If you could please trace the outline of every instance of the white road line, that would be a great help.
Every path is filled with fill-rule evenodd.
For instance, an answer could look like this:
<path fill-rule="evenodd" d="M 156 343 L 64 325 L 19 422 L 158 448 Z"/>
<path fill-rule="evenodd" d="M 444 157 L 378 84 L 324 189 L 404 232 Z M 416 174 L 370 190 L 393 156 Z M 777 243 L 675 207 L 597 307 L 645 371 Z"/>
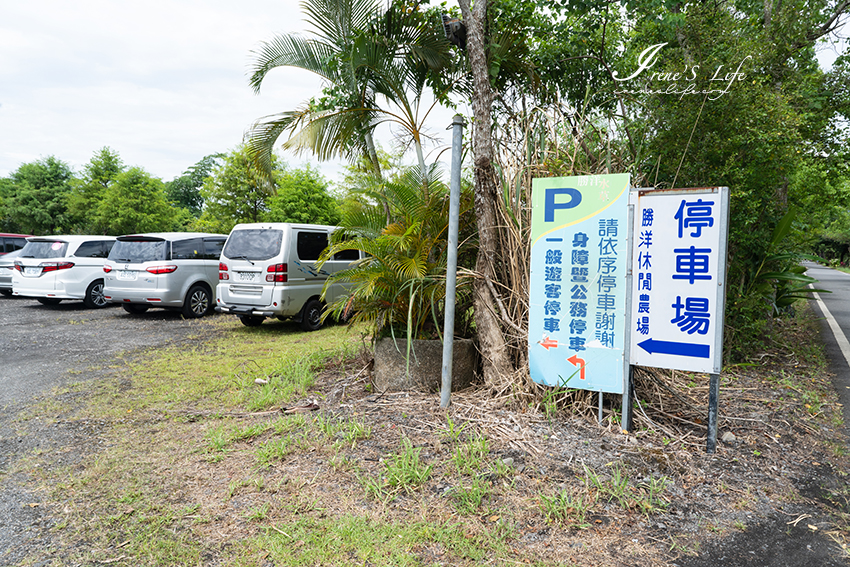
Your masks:
<path fill-rule="evenodd" d="M 812 292 L 813 295 L 826 319 L 840 349 L 849 367 L 850 365 L 850 343 L 841 329 L 837 322 L 821 299 L 818 293 Z"/>

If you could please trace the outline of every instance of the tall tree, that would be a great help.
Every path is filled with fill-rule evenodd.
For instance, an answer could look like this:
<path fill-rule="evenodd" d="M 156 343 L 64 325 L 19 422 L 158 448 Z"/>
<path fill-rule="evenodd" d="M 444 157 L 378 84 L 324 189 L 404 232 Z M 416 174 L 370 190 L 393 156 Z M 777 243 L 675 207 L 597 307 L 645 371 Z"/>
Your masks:
<path fill-rule="evenodd" d="M 0 178 L 0 229 L 4 232 L 16 232 L 19 230 L 17 226 L 9 216 L 7 209 L 7 201 L 14 193 L 14 182 L 9 178 Z"/>
<path fill-rule="evenodd" d="M 482 356 L 485 383 L 494 388 L 515 371 L 507 349 L 505 337 L 496 312 L 496 306 L 500 301 L 494 286 L 496 279 L 496 266 L 501 260 L 500 217 L 497 207 L 500 199 L 494 162 L 494 152 L 492 130 L 494 92 L 491 83 L 491 69 L 488 53 L 489 39 L 486 34 L 487 22 L 487 0 L 458 0 L 467 32 L 467 44 L 469 63 L 473 86 L 472 99 L 473 117 L 475 122 L 472 137 L 472 149 L 474 161 L 474 202 L 479 234 L 479 245 L 476 263 L 476 278 L 473 285 L 475 319 Z"/>
<path fill-rule="evenodd" d="M 201 190 L 201 195 L 205 203 L 203 213 L 195 224 L 197 228 L 213 232 L 228 233 L 236 223 L 257 222 L 264 220 L 267 213 L 272 192 L 268 190 L 266 179 L 257 170 L 247 147 L 241 146 L 225 156 L 221 164 L 215 167 L 211 175 L 207 177 Z M 279 166 L 276 156 L 272 155 L 271 162 L 271 185 L 275 187 Z"/>
<path fill-rule="evenodd" d="M 329 193 L 328 183 L 317 170 L 309 166 L 303 168 L 287 169 L 277 177 L 277 189 L 275 195 L 271 197 L 268 203 L 268 212 L 265 216 L 266 220 L 273 222 L 284 222 L 335 225 L 340 221 L 340 210 L 338 201 Z"/>
<path fill-rule="evenodd" d="M 140 168 L 134 167 L 119 174 L 114 181 L 105 190 L 94 216 L 94 224 L 105 227 L 105 233 L 112 235 L 180 230 L 188 221 L 188 213 L 184 213 L 170 205 L 165 196 L 165 188 L 162 181 L 151 176 Z"/>
<path fill-rule="evenodd" d="M 59 234 L 69 229 L 66 200 L 71 188 L 72 172 L 69 165 L 52 156 L 32 162 L 23 164 L 10 176 L 12 183 L 11 193 L 6 200 L 6 213 L 11 224 L 23 232 L 39 235 Z"/>
<path fill-rule="evenodd" d="M 274 143 L 283 132 L 290 131 L 290 136 L 283 146 L 297 151 L 310 150 L 320 159 L 342 156 L 351 158 L 366 154 L 376 175 L 380 177 L 380 166 L 373 137 L 374 129 L 383 122 L 400 127 L 404 141 L 413 144 L 423 173 L 427 173 L 422 148 L 422 122 L 429 112 L 419 108 L 431 69 L 445 68 L 450 60 L 449 44 L 434 23 L 421 20 L 413 7 L 393 5 L 382 14 L 374 0 L 306 0 L 303 5 L 308 23 L 314 30 L 314 37 L 308 39 L 294 34 L 284 34 L 262 43 L 257 52 L 250 83 L 255 92 L 259 92 L 262 82 L 272 69 L 288 66 L 300 68 L 318 74 L 325 82 L 324 97 L 309 100 L 298 109 L 265 118 L 255 123 L 248 135 L 249 146 L 259 163 L 268 171 Z"/>
<path fill-rule="evenodd" d="M 206 179 L 212 174 L 214 169 L 225 156 L 221 153 L 217 153 L 206 156 L 189 168 L 180 176 L 171 181 L 166 183 L 166 195 L 170 202 L 189 211 L 195 217 L 200 216 L 203 206 L 203 198 L 200 192 Z"/>
<path fill-rule="evenodd" d="M 89 163 L 85 165 L 82 176 L 74 182 L 67 200 L 69 218 L 76 232 L 98 234 L 105 233 L 106 227 L 94 223 L 94 217 L 97 209 L 104 196 L 107 189 L 126 168 L 117 152 L 108 147 L 104 147 L 91 158 Z"/>

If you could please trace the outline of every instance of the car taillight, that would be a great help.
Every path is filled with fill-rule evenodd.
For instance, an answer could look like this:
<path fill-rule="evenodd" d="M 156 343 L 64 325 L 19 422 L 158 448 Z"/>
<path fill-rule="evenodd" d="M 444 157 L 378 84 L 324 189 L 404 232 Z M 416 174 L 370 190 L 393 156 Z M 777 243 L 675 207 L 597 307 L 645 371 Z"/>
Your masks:
<path fill-rule="evenodd" d="M 288 267 L 286 263 L 277 264 L 268 266 L 267 272 L 271 272 L 265 276 L 266 281 L 269 282 L 286 283 L 288 280 Z"/>
<path fill-rule="evenodd" d="M 105 273 L 109 273 L 113 270 L 112 266 L 106 265 L 103 266 L 103 270 Z"/>
<path fill-rule="evenodd" d="M 20 272 L 23 272 L 23 267 L 21 264 L 17 263 L 15 265 L 14 263 L 13 269 L 14 269 Z"/>
<path fill-rule="evenodd" d="M 177 265 L 163 265 L 161 266 L 152 266 L 147 268 L 146 271 L 153 274 L 165 274 L 174 272 L 177 268 Z"/>
<path fill-rule="evenodd" d="M 229 280 L 228 266 L 224 263 L 220 262 L 219 265 L 219 280 Z"/>
<path fill-rule="evenodd" d="M 72 268 L 75 264 L 72 262 L 47 262 L 39 264 L 43 273 L 62 270 Z"/>

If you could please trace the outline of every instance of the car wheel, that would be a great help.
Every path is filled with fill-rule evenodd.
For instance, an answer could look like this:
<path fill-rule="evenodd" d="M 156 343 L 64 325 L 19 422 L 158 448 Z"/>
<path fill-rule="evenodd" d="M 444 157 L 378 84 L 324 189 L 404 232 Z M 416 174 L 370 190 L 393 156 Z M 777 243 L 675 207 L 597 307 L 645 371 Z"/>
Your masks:
<path fill-rule="evenodd" d="M 146 305 L 134 304 L 122 304 L 122 308 L 129 314 L 141 314 L 146 312 L 150 307 Z"/>
<path fill-rule="evenodd" d="M 0 291 L 1 294 L 7 297 L 11 297 L 13 294 L 12 290 L 7 290 L 5 289 Z"/>
<path fill-rule="evenodd" d="M 263 322 L 265 318 L 260 316 L 253 316 L 243 315 L 238 317 L 243 325 L 250 327 L 260 326 Z"/>
<path fill-rule="evenodd" d="M 84 302 L 85 306 L 89 308 L 100 308 L 105 307 L 108 303 L 104 293 L 104 284 L 103 280 L 96 280 L 90 284 L 86 291 Z"/>
<path fill-rule="evenodd" d="M 303 331 L 315 331 L 322 327 L 322 321 L 321 317 L 322 313 L 322 305 L 318 300 L 312 299 L 306 303 L 302 311 L 302 315 L 300 325 Z"/>
<path fill-rule="evenodd" d="M 193 285 L 190 289 L 186 296 L 182 310 L 184 317 L 189 318 L 197 318 L 202 317 L 209 312 L 212 304 L 209 289 L 202 285 Z"/>
<path fill-rule="evenodd" d="M 55 305 L 59 304 L 62 300 L 61 299 L 53 298 L 40 297 L 35 299 L 40 303 L 44 305 Z"/>

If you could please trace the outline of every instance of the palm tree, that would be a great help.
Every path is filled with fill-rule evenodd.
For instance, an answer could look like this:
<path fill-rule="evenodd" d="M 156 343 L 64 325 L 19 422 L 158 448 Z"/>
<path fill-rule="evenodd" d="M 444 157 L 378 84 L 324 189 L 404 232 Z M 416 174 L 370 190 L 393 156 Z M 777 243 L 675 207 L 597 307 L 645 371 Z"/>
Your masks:
<path fill-rule="evenodd" d="M 415 11 L 404 11 L 394 6 L 382 13 L 374 0 L 305 0 L 302 6 L 314 31 L 313 37 L 307 38 L 294 34 L 283 34 L 261 44 L 255 55 L 250 84 L 257 94 L 267 73 L 278 67 L 297 67 L 320 75 L 327 85 L 320 100 L 310 99 L 296 109 L 265 117 L 257 121 L 248 132 L 248 146 L 262 170 L 270 165 L 273 146 L 283 132 L 291 132 L 283 147 L 298 151 L 311 150 L 319 159 L 367 155 L 377 177 L 381 176 L 373 135 L 375 128 L 382 123 L 390 123 L 400 127 L 406 140 L 414 145 L 422 172 L 427 172 L 422 151 L 422 124 L 435 104 L 421 112 L 420 105 L 431 70 L 444 68 L 451 62 L 450 45 L 442 34 L 442 28 L 428 25 Z"/>
<path fill-rule="evenodd" d="M 346 249 L 363 251 L 363 259 L 350 268 L 332 275 L 327 282 L 344 282 L 347 292 L 328 307 L 336 317 L 367 323 L 376 338 L 385 334 L 395 336 L 402 331 L 411 339 L 432 338 L 439 335 L 443 319 L 449 214 L 449 188 L 437 178 L 436 166 L 432 166 L 424 177 L 419 168 L 411 168 L 399 177 L 384 184 L 381 192 L 373 192 L 365 195 L 377 204 L 344 214 L 340 224 L 343 228 L 334 235 L 334 240 L 319 260 L 323 263 Z M 470 187 L 466 184 L 462 189 L 460 214 L 462 239 L 461 256 L 465 255 L 468 247 L 474 246 L 474 220 Z M 463 277 L 459 286 L 460 304 L 469 303 L 469 278 Z M 392 221 L 387 224 L 382 209 L 384 203 L 392 211 Z"/>

